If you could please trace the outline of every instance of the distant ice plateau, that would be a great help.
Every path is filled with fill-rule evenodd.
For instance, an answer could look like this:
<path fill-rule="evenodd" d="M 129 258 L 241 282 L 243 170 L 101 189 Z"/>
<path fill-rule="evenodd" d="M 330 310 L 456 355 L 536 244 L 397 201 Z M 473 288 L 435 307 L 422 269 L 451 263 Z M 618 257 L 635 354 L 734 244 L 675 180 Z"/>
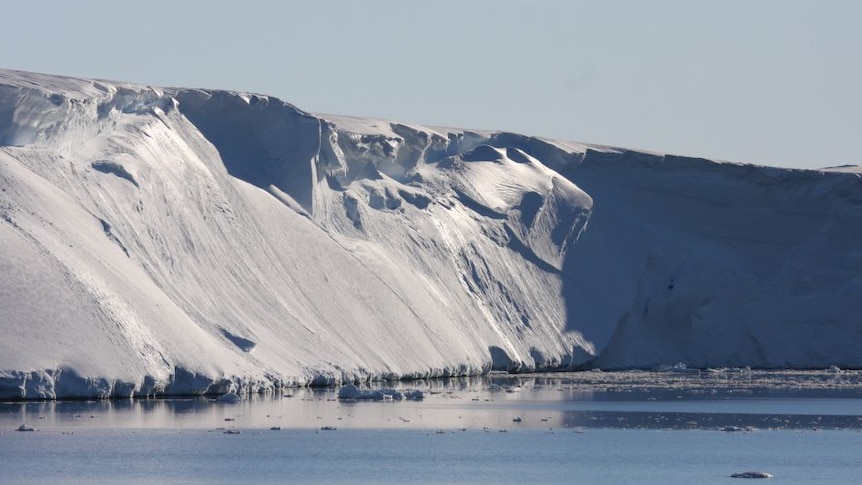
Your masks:
<path fill-rule="evenodd" d="M 473 375 L 496 369 L 511 371 L 648 368 L 683 363 L 689 367 L 816 368 L 862 368 L 862 181 L 859 168 L 795 170 L 719 162 L 493 132 L 446 128 L 309 113 L 270 96 L 213 90 L 161 88 L 0 69 L 0 399 L 41 399 L 264 392 L 292 385 L 324 385 L 380 379 Z"/>

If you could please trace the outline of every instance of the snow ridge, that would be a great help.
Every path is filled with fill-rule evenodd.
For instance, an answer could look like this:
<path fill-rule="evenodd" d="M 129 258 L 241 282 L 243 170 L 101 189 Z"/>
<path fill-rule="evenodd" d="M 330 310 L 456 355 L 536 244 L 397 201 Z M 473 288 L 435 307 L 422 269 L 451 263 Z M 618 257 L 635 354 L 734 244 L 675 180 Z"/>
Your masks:
<path fill-rule="evenodd" d="M 367 380 L 480 374 L 494 368 L 512 370 L 647 367 L 684 362 L 689 366 L 862 367 L 856 344 L 862 333 L 862 255 L 855 245 L 861 238 L 862 181 L 854 171 L 801 171 L 722 163 L 499 133 L 428 127 L 378 120 L 311 114 L 270 96 L 220 91 L 161 88 L 0 70 L 0 269 L 5 276 L 0 291 L 0 397 L 29 399 L 263 392 L 290 385 L 318 385 Z"/>

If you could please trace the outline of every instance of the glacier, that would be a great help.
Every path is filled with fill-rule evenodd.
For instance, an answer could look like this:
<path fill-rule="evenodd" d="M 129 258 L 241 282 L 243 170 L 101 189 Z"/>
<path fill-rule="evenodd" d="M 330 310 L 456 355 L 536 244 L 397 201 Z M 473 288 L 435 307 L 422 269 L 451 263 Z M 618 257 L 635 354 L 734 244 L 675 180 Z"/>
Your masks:
<path fill-rule="evenodd" d="M 653 368 L 657 366 L 789 368 L 862 367 L 862 172 L 857 168 L 798 170 L 714 161 L 489 131 L 431 127 L 381 120 L 309 113 L 272 96 L 215 90 L 153 87 L 0 69 L 0 399 L 92 398 L 270 392 L 285 386 L 328 385 L 372 380 L 477 375 L 495 369 L 519 372 L 550 370 Z"/>

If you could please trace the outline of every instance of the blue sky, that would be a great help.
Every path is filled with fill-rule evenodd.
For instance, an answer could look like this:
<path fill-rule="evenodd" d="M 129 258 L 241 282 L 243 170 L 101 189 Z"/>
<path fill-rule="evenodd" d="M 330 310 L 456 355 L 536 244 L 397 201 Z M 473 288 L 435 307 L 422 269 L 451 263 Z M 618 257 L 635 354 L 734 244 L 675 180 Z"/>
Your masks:
<path fill-rule="evenodd" d="M 0 33 L 0 67 L 171 86 L 223 88 L 272 94 L 309 111 L 376 117 L 436 125 L 514 131 L 526 134 L 741 162 L 810 168 L 862 162 L 862 2 L 853 0 L 813 1 L 745 0 L 701 1 L 450 1 L 418 2 L 389 0 L 308 2 L 218 1 L 6 1 Z"/>

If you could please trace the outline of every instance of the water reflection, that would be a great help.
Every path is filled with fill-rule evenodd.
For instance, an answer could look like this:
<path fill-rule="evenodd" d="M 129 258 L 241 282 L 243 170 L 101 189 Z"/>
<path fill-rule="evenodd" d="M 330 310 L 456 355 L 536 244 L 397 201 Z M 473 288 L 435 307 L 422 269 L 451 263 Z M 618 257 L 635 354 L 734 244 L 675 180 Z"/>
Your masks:
<path fill-rule="evenodd" d="M 39 430 L 70 430 L 92 428 L 175 429 L 315 429 L 326 428 L 478 429 L 495 430 L 530 428 L 618 428 L 751 430 L 756 429 L 862 429 L 862 386 L 859 372 L 830 370 L 803 372 L 750 371 L 738 370 L 546 374 L 529 376 L 498 374 L 483 377 L 435 379 L 389 384 L 398 389 L 420 389 L 426 394 L 423 401 L 379 402 L 346 402 L 337 400 L 337 389 L 287 389 L 277 395 L 254 395 L 232 405 L 206 397 L 165 399 L 136 399 L 104 401 L 0 402 L 0 431 L 12 430 L 25 423 Z"/>

